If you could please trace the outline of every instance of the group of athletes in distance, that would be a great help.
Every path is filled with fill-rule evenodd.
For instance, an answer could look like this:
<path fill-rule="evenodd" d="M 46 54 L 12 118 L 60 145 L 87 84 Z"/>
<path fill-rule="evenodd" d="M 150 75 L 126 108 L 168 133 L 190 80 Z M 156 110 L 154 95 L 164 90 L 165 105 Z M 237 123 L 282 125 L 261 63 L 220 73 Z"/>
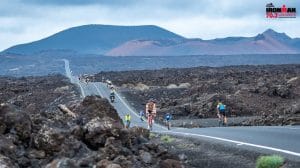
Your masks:
<path fill-rule="evenodd" d="M 94 76 L 90 76 L 86 74 L 82 74 L 84 75 L 79 75 L 78 78 L 79 81 L 87 84 L 90 82 L 94 81 Z"/>
<path fill-rule="evenodd" d="M 154 99 L 150 99 L 146 104 L 145 111 L 140 111 L 140 118 L 142 122 L 145 120 L 147 120 L 148 125 L 148 129 L 152 130 L 153 125 L 157 110 L 156 109 L 156 104 Z M 115 92 L 115 88 L 110 80 L 107 80 L 105 81 L 107 86 L 110 90 L 110 94 L 109 99 L 110 97 L 110 102 L 113 103 L 115 102 L 115 97 L 116 93 Z M 125 116 L 125 127 L 128 128 L 130 127 L 131 120 L 131 116 L 128 112 Z M 170 113 L 167 113 L 165 116 L 165 122 L 168 128 L 169 130 L 170 128 L 170 122 L 171 118 L 172 118 Z M 145 114 L 146 111 L 146 116 Z M 144 118 L 146 117 L 147 119 Z"/>
<path fill-rule="evenodd" d="M 152 130 L 154 119 L 156 116 L 157 110 L 156 106 L 156 102 L 155 100 L 151 98 L 146 104 L 145 109 L 145 113 L 142 109 L 139 114 L 139 115 L 142 122 L 146 120 L 147 120 L 149 130 Z M 226 126 L 227 124 L 226 105 L 224 105 L 219 99 L 217 106 L 217 115 L 219 119 L 219 126 Z M 110 80 L 106 80 L 107 87 L 110 88 L 110 102 L 113 103 L 115 102 L 115 88 Z M 171 122 L 172 116 L 170 113 L 166 113 L 164 117 L 164 122 L 168 129 L 169 131 L 171 127 Z M 125 116 L 125 127 L 128 128 L 130 127 L 131 120 L 131 116 L 128 112 Z M 146 116 L 145 114 L 146 111 Z"/>

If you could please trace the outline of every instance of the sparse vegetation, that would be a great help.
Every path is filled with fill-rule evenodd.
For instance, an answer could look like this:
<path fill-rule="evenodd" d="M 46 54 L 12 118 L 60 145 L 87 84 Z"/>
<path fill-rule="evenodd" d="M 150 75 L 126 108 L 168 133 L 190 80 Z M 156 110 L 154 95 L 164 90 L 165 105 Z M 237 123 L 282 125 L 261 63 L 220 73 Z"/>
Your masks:
<path fill-rule="evenodd" d="M 157 136 L 155 135 L 157 134 L 152 133 L 150 133 L 149 138 L 151 139 Z"/>
<path fill-rule="evenodd" d="M 163 135 L 162 137 L 161 135 L 161 139 L 160 137 L 161 141 L 165 141 L 163 142 L 169 143 L 173 141 L 174 139 L 171 137 L 167 135 Z"/>
<path fill-rule="evenodd" d="M 271 156 L 262 156 L 258 158 L 256 164 L 256 168 L 279 168 L 284 164 L 284 160 L 281 156 L 273 155 Z"/>

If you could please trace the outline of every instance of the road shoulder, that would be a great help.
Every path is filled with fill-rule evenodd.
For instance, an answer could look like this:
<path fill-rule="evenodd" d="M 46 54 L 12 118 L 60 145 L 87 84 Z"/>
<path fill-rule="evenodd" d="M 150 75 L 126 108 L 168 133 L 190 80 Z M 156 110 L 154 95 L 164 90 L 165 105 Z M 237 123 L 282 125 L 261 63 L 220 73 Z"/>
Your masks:
<path fill-rule="evenodd" d="M 161 134 L 153 134 L 152 140 L 168 149 L 171 153 L 177 155 L 181 158 L 184 163 L 186 167 L 210 167 L 214 168 L 225 167 L 238 167 L 251 168 L 255 167 L 256 159 L 260 156 L 265 155 L 255 151 L 249 150 L 236 146 L 225 144 L 221 144 L 214 141 L 207 140 L 201 139 L 201 140 L 194 138 L 178 136 L 174 136 L 166 135 L 172 140 L 163 140 L 165 135 Z M 284 167 L 289 168 L 295 168 L 300 167 L 300 161 L 298 162 L 285 159 L 286 161 Z"/>

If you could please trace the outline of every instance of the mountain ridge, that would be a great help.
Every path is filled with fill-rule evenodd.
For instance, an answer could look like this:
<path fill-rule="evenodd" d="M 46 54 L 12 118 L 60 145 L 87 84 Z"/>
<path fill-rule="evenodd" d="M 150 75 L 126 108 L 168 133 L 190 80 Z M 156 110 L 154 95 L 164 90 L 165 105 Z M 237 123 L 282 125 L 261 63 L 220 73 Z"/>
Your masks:
<path fill-rule="evenodd" d="M 65 30 L 61 31 L 43 39 L 28 43 L 24 44 L 20 44 L 9 48 L 2 52 L 19 52 L 28 54 L 48 49 L 51 50 L 57 49 L 58 50 L 64 49 L 77 51 L 85 53 L 104 53 L 105 51 L 117 46 L 126 41 L 136 39 L 143 39 L 176 38 L 185 38 L 165 29 L 153 25 L 137 26 L 124 26 L 102 25 L 97 25 L 93 24 L 91 25 L 85 25 L 69 28 Z M 76 47 L 81 47 L 80 51 Z"/>
<path fill-rule="evenodd" d="M 127 26 L 101 25 L 91 24 L 93 25 L 85 25 L 69 28 L 42 39 L 40 40 L 24 44 L 15 45 L 1 52 L 4 53 L 33 54 L 43 51 L 68 50 L 73 52 L 89 54 L 96 54 L 108 56 L 166 56 L 189 55 L 219 55 L 242 54 L 295 54 L 300 53 L 300 38 L 292 38 L 284 33 L 279 33 L 271 29 L 269 29 L 252 37 L 231 37 L 219 38 L 208 40 L 204 40 L 197 38 L 187 38 L 155 25 Z"/>

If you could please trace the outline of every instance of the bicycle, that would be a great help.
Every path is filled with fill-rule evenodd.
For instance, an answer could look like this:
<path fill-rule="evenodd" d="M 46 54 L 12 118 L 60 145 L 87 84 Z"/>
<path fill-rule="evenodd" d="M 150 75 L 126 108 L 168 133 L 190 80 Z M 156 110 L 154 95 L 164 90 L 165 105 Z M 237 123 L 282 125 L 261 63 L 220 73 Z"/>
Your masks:
<path fill-rule="evenodd" d="M 148 128 L 151 132 L 152 131 L 153 123 L 153 118 L 152 114 L 149 114 L 148 117 Z"/>
<path fill-rule="evenodd" d="M 169 131 L 171 127 L 171 123 L 170 120 L 166 120 L 166 125 L 168 129 Z"/>
<path fill-rule="evenodd" d="M 143 122 L 147 120 L 144 116 L 141 116 L 140 118 L 141 122 Z"/>
<path fill-rule="evenodd" d="M 131 121 L 127 120 L 125 126 L 125 128 L 129 128 L 130 126 L 130 122 Z"/>
<path fill-rule="evenodd" d="M 110 98 L 111 103 L 114 103 L 115 99 L 115 96 L 111 95 Z"/>
<path fill-rule="evenodd" d="M 221 114 L 219 114 L 219 127 L 224 126 L 226 126 L 227 123 L 225 123 L 225 116 Z"/>
<path fill-rule="evenodd" d="M 220 116 L 219 119 L 219 126 L 220 128 L 222 124 L 223 127 L 224 123 L 224 119 L 222 118 L 225 118 Z"/>

